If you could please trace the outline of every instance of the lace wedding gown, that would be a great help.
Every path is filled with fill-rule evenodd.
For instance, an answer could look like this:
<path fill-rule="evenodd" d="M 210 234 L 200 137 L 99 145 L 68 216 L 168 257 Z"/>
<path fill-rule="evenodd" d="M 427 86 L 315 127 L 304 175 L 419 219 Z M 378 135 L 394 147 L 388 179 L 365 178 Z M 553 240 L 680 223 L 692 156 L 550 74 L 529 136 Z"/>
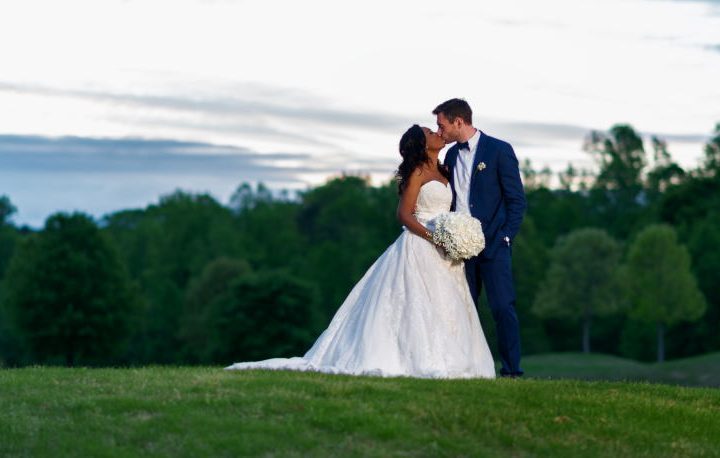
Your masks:
<path fill-rule="evenodd" d="M 303 357 L 269 359 L 264 361 L 236 363 L 224 369 L 289 369 L 360 375 L 403 376 L 430 378 L 495 378 L 494 362 L 483 333 L 464 273 L 464 263 L 447 261 L 439 249 L 406 229 L 374 263 L 352 290 L 336 313 L 328 327 Z M 423 224 L 432 230 L 434 217 L 450 208 L 452 193 L 450 186 L 437 181 L 430 181 L 422 186 L 417 199 L 415 216 Z"/>

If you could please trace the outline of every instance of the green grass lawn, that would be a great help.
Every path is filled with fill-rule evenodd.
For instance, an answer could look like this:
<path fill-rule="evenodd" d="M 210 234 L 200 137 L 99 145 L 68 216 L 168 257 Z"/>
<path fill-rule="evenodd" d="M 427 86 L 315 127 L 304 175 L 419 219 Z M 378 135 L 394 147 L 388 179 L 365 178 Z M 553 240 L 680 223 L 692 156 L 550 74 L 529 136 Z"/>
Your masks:
<path fill-rule="evenodd" d="M 573 353 L 555 353 L 551 354 L 534 355 L 523 358 L 523 367 L 528 375 L 541 378 L 573 378 L 589 380 L 611 380 L 642 381 L 693 386 L 720 387 L 720 353 L 715 353 L 694 357 L 669 361 L 660 364 L 654 363 L 643 363 L 610 355 Z"/>
<path fill-rule="evenodd" d="M 518 380 L 430 380 L 336 376 L 308 373 L 253 371 L 227 372 L 218 367 L 152 367 L 132 369 L 35 368 L 0 370 L 0 456 L 402 456 L 614 456 L 720 456 L 720 390 L 639 383 L 528 379 Z"/>

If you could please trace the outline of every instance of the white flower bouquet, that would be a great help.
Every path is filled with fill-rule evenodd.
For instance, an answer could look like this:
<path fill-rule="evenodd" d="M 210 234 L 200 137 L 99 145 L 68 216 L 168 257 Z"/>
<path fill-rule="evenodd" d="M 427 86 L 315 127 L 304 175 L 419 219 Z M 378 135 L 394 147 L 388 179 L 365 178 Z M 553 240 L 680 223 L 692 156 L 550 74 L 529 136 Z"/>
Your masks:
<path fill-rule="evenodd" d="M 435 220 L 435 229 L 433 233 L 433 242 L 443 247 L 446 252 L 448 257 L 454 260 L 468 259 L 477 255 L 485 248 L 485 239 L 483 234 L 481 222 L 477 219 L 465 213 L 445 212 L 437 216 Z"/>

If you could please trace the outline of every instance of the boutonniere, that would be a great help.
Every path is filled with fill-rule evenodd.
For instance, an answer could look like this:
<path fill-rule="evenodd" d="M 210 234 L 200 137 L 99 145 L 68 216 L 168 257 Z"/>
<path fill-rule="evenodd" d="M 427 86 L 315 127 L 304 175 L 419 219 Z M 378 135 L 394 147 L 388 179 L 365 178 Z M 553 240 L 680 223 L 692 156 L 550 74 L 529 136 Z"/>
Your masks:
<path fill-rule="evenodd" d="M 480 172 L 486 168 L 486 164 L 483 162 L 479 162 L 474 173 Z"/>

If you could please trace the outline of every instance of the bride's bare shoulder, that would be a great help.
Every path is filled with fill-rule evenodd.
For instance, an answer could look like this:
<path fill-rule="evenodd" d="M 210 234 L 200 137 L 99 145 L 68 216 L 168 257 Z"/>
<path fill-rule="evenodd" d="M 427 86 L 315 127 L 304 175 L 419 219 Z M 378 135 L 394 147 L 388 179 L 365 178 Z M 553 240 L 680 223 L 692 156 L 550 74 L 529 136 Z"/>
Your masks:
<path fill-rule="evenodd" d="M 422 185 L 425 180 L 426 173 L 424 171 L 421 167 L 418 167 L 414 170 L 413 170 L 408 178 L 408 184 L 417 186 Z"/>

